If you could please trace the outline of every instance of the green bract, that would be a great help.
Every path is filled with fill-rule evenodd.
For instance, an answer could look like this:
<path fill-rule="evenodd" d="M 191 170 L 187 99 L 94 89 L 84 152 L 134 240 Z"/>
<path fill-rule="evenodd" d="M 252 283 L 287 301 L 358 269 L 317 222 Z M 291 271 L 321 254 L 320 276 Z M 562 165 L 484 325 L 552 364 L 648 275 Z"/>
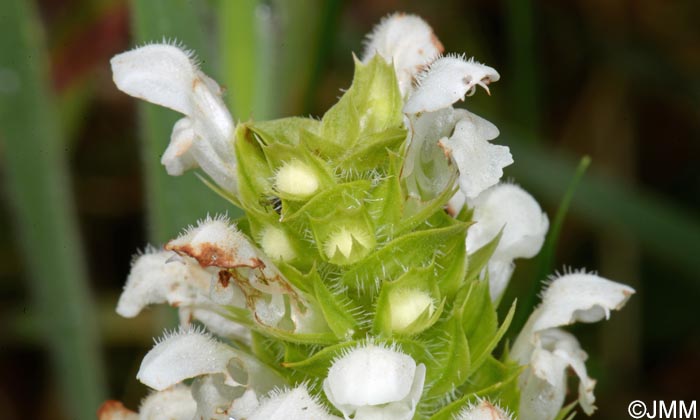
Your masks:
<path fill-rule="evenodd" d="M 250 351 L 279 371 L 292 384 L 302 380 L 317 386 L 325 377 L 333 359 L 369 337 L 376 342 L 394 343 L 415 360 L 428 366 L 424 397 L 418 406 L 417 417 L 426 417 L 443 409 L 450 401 L 462 399 L 467 389 L 474 389 L 476 379 L 489 378 L 482 393 L 472 396 L 499 396 L 500 404 L 516 411 L 518 399 L 517 389 L 502 394 L 486 389 L 491 385 L 512 383 L 515 371 L 490 356 L 508 325 L 513 311 L 500 327 L 488 291 L 488 282 L 477 277 L 494 246 L 481 250 L 472 267 L 465 251 L 465 240 L 469 224 L 449 217 L 443 210 L 454 190 L 454 182 L 439 196 L 425 203 L 407 195 L 401 176 L 407 131 L 403 126 L 402 101 L 393 67 L 377 55 L 366 64 L 357 61 L 353 84 L 320 121 L 297 117 L 265 122 L 249 122 L 238 126 L 235 137 L 239 182 L 238 205 L 245 210 L 249 233 L 271 257 L 286 253 L 273 250 L 281 244 L 266 245 L 265 234 L 273 229 L 289 243 L 289 255 L 279 267 L 293 284 L 305 293 L 309 303 L 319 307 L 326 326 L 312 334 L 282 334 L 257 324 L 256 341 L 264 341 L 264 346 L 252 346 Z M 294 181 L 297 185 L 313 177 L 319 186 L 304 197 L 280 190 L 274 179 L 284 167 L 301 167 L 307 174 Z M 392 316 L 404 319 L 398 327 Z"/>

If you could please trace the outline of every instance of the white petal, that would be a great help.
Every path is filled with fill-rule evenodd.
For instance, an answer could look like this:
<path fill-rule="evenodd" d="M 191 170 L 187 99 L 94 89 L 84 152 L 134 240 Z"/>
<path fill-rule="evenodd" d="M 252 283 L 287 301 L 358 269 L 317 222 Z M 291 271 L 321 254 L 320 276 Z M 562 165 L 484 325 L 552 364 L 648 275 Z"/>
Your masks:
<path fill-rule="evenodd" d="M 499 184 L 485 191 L 469 203 L 474 209 L 473 219 L 477 222 L 469 228 L 467 236 L 467 249 L 470 253 L 480 248 L 492 240 L 503 227 L 503 233 L 494 256 L 503 260 L 511 260 L 517 258 L 531 258 L 538 253 L 543 243 L 549 224 L 547 217 L 532 196 L 518 186 L 510 184 Z"/>
<path fill-rule="evenodd" d="M 503 174 L 503 168 L 514 163 L 508 147 L 492 144 L 487 141 L 498 136 L 498 130 L 493 124 L 473 114 L 469 115 L 457 123 L 454 133 L 448 140 L 439 142 L 449 156 L 453 158 L 459 169 L 459 183 L 461 191 L 469 198 L 474 198 L 488 188 L 498 183 Z"/>
<path fill-rule="evenodd" d="M 212 308 L 202 307 L 197 307 L 192 310 L 192 316 L 204 325 L 211 332 L 223 338 L 234 339 L 244 343 L 250 343 L 251 338 L 250 333 L 250 329 L 225 317 Z"/>
<path fill-rule="evenodd" d="M 304 386 L 300 386 L 291 390 L 273 393 L 259 404 L 260 405 L 247 420 L 255 420 L 281 419 L 292 420 L 328 420 L 337 419 L 337 417 L 329 415 L 324 407 L 313 397 L 310 396 L 307 390 Z"/>
<path fill-rule="evenodd" d="M 447 187 L 454 174 L 454 170 L 450 164 L 449 159 L 445 156 L 445 152 L 438 144 L 439 140 L 451 135 L 458 121 L 468 115 L 467 110 L 455 109 L 451 107 L 435 112 L 409 116 L 406 120 L 409 131 L 409 140 L 404 165 L 400 176 L 406 183 L 409 194 L 423 200 L 428 200 L 438 195 Z"/>
<path fill-rule="evenodd" d="M 114 56 L 111 60 L 113 79 L 119 89 L 130 95 L 177 111 L 186 115 L 192 115 L 193 111 L 191 95 L 193 81 L 198 77 L 199 70 L 191 59 L 190 54 L 175 46 L 164 44 L 151 44 Z"/>
<path fill-rule="evenodd" d="M 610 310 L 620 310 L 635 291 L 628 286 L 608 280 L 594 274 L 580 273 L 570 273 L 553 280 L 543 295 L 542 303 L 533 315 L 535 319 L 533 326 L 534 332 L 572 324 L 578 321 L 590 323 L 609 318 Z"/>
<path fill-rule="evenodd" d="M 416 363 L 411 357 L 396 350 L 371 344 L 351 350 L 348 354 L 334 361 L 329 371 L 328 376 L 324 382 L 324 391 L 331 402 L 337 407 L 345 406 L 358 407 L 366 405 L 373 405 L 384 404 L 404 399 L 410 393 L 416 371 Z"/>
<path fill-rule="evenodd" d="M 193 304 L 200 301 L 207 292 L 209 288 L 211 274 L 190 261 L 177 256 L 175 253 L 167 251 L 159 251 L 149 248 L 146 253 L 138 257 L 133 264 L 123 292 L 119 300 L 116 311 L 123 317 L 136 317 L 144 307 L 150 304 L 167 302 L 171 305 L 177 306 Z"/>
<path fill-rule="evenodd" d="M 466 197 L 461 190 L 457 190 L 450 200 L 448 202 L 447 207 L 447 211 L 452 217 L 456 217 L 461 212 L 464 207 L 466 203 Z"/>
<path fill-rule="evenodd" d="M 434 34 L 432 29 L 424 20 L 417 16 L 397 13 L 384 18 L 373 30 L 368 36 L 368 40 L 361 60 L 366 63 L 376 54 L 380 55 L 388 62 L 393 62 L 402 96 L 411 90 L 414 77 L 443 52 L 444 48 Z"/>
<path fill-rule="evenodd" d="M 481 400 L 478 404 L 472 405 L 461 411 L 455 420 L 511 420 L 511 416 L 504 410 L 486 400 Z"/>
<path fill-rule="evenodd" d="M 197 260 L 201 266 L 206 267 L 213 266 L 223 268 L 232 268 L 245 267 L 254 268 L 261 267 L 263 263 L 259 257 L 262 253 L 255 248 L 243 233 L 230 223 L 226 217 L 209 218 L 209 217 L 204 220 L 200 221 L 197 227 L 189 228 L 176 239 L 169 241 L 166 245 L 166 249 L 175 251 L 180 254 L 189 256 Z"/>
<path fill-rule="evenodd" d="M 430 112 L 445 108 L 450 106 L 459 100 L 464 100 L 465 96 L 471 95 L 477 86 L 481 86 L 488 91 L 487 84 L 499 80 L 499 74 L 492 68 L 474 61 L 456 57 L 444 57 L 434 61 L 426 71 L 418 76 L 419 85 L 408 99 L 403 109 L 404 113 L 411 114 L 423 112 Z"/>
<path fill-rule="evenodd" d="M 139 412 L 139 420 L 192 420 L 196 412 L 196 403 L 191 394 L 189 387 L 183 385 L 179 385 L 172 388 L 158 392 L 151 393 L 142 403 Z"/>
<path fill-rule="evenodd" d="M 170 142 L 161 158 L 161 162 L 166 168 L 168 174 L 174 176 L 182 175 L 186 170 L 194 168 L 198 166 L 192 154 L 191 148 L 196 139 L 196 135 L 192 126 L 192 121 L 188 116 L 177 121 L 173 129 Z"/>
<path fill-rule="evenodd" d="M 563 405 L 567 388 L 566 371 L 568 367 L 572 368 L 579 378 L 579 401 L 585 412 L 590 415 L 595 411 L 593 389 L 596 382 L 588 376 L 585 367 L 586 353 L 582 351 L 578 342 L 574 336 L 560 329 L 549 329 L 538 335 L 529 368 L 520 378 L 521 395 L 520 414 L 522 420 L 536 419 L 553 420 Z"/>
<path fill-rule="evenodd" d="M 166 44 L 153 44 L 120 54 L 111 59 L 113 78 L 117 87 L 126 93 L 141 99 L 176 110 L 190 118 L 178 121 L 171 137 L 171 143 L 163 157 L 162 161 L 170 174 L 179 175 L 185 170 L 195 166 L 195 162 L 224 189 L 233 193 L 237 190 L 236 173 L 237 163 L 232 143 L 232 138 L 235 127 L 232 118 L 221 97 L 222 91 L 217 83 L 201 72 L 191 58 L 189 53 L 175 46 Z"/>
<path fill-rule="evenodd" d="M 163 390 L 186 379 L 202 375 L 226 372 L 228 361 L 237 355 L 229 346 L 215 340 L 209 336 L 198 331 L 190 329 L 184 330 L 165 338 L 152 349 L 144 358 L 136 378 L 143 383 L 157 390 Z"/>
<path fill-rule="evenodd" d="M 230 386 L 225 383 L 226 379 L 224 374 L 218 374 L 214 375 L 207 375 L 201 376 L 195 379 L 192 384 L 192 395 L 197 403 L 197 411 L 195 419 L 218 420 L 229 420 L 230 416 L 229 412 L 232 405 L 239 398 L 243 395 L 246 390 L 243 386 Z"/>
<path fill-rule="evenodd" d="M 228 412 L 233 419 L 246 419 L 253 414 L 259 405 L 259 403 L 256 392 L 250 389 L 249 389 L 239 398 L 235 400 L 229 409 Z"/>
<path fill-rule="evenodd" d="M 491 299 L 494 302 L 500 298 L 505 290 L 509 282 L 515 267 L 515 265 L 512 260 L 502 260 L 492 257 L 487 264 L 487 268 L 489 275 L 489 287 Z"/>

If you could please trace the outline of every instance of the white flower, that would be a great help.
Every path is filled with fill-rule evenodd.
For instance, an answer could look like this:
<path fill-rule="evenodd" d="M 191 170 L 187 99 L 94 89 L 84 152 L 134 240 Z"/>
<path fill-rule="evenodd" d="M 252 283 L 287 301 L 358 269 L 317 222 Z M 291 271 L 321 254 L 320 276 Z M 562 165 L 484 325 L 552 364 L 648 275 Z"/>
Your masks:
<path fill-rule="evenodd" d="M 536 341 L 530 362 L 530 367 L 520 376 L 519 385 L 521 390 L 520 419 L 524 420 L 547 419 L 554 419 L 564 403 L 567 386 L 567 370 L 570 366 L 580 379 L 579 388 L 579 402 L 584 411 L 589 415 L 595 411 L 593 389 L 596 382 L 587 375 L 585 364 L 587 357 L 574 336 L 569 333 L 557 328 L 543 331 L 535 337 Z"/>
<path fill-rule="evenodd" d="M 243 296 L 248 307 L 254 314 L 254 319 L 266 326 L 275 327 L 288 316 L 293 323 L 295 332 L 316 332 L 325 325 L 318 317 L 316 312 L 301 294 L 284 276 L 269 257 L 257 247 L 225 217 L 221 216 L 200 221 L 196 227 L 190 227 L 177 238 L 167 243 L 165 248 L 187 257 L 195 258 L 202 267 L 215 267 L 227 269 L 219 272 L 219 282 L 213 282 L 212 299 L 219 304 L 235 304 L 237 296 Z M 227 270 L 235 270 L 236 285 L 231 279 L 235 276 Z M 289 298 L 289 310 L 285 297 Z"/>
<path fill-rule="evenodd" d="M 469 229 L 467 235 L 467 252 L 471 254 L 485 245 L 495 238 L 502 228 L 503 232 L 496 249 L 488 264 L 491 297 L 494 301 L 499 298 L 507 285 L 513 270 L 513 260 L 517 258 L 532 258 L 541 250 L 549 226 L 549 222 L 547 217 L 533 197 L 519 186 L 511 184 L 498 184 L 481 193 L 473 200 L 466 199 L 468 203 L 473 209 L 473 218 L 475 222 Z"/>
<path fill-rule="evenodd" d="M 242 326 L 226 317 L 226 308 L 219 305 L 246 307 L 243 293 L 233 284 L 228 283 L 227 272 L 214 269 L 204 269 L 192 258 L 179 255 L 171 251 L 158 251 L 149 246 L 144 253 L 135 258 L 123 292 L 118 302 L 116 311 L 119 315 L 129 318 L 136 317 L 148 304 L 165 303 L 177 308 L 182 326 L 188 326 L 194 318 L 200 321 L 211 331 L 223 337 L 235 338 L 247 342 L 251 333 Z M 226 283 L 227 299 L 212 299 L 219 296 L 213 293 L 223 288 L 222 281 Z"/>
<path fill-rule="evenodd" d="M 488 188 L 498 183 L 503 174 L 503 168 L 513 163 L 513 159 L 507 146 L 492 145 L 489 141 L 497 137 L 499 132 L 495 125 L 482 118 L 467 112 L 465 116 L 456 124 L 453 135 L 447 139 L 442 139 L 437 142 L 442 148 L 456 163 L 459 170 L 459 182 L 460 190 L 469 198 L 475 197 Z"/>
<path fill-rule="evenodd" d="M 460 100 L 464 100 L 466 96 L 470 96 L 474 93 L 477 86 L 481 86 L 489 93 L 488 84 L 499 80 L 499 74 L 492 68 L 479 63 L 471 59 L 467 61 L 464 57 L 448 56 L 435 60 L 430 67 L 418 76 L 418 86 L 408 99 L 403 109 L 403 113 L 412 114 L 424 112 L 431 112 L 448 107 Z"/>
<path fill-rule="evenodd" d="M 163 155 L 162 161 L 170 175 L 180 175 L 186 170 L 198 165 L 225 190 L 233 193 L 237 191 L 236 169 L 237 164 L 232 142 L 232 137 L 235 126 L 231 116 L 221 98 L 222 92 L 217 83 L 201 72 L 189 53 L 174 45 L 162 44 L 148 45 L 114 56 L 111 61 L 114 82 L 120 90 L 132 96 L 178 111 L 186 116 L 175 124 L 171 137 L 171 142 Z"/>
<path fill-rule="evenodd" d="M 139 418 L 142 420 L 189 420 L 193 419 L 197 408 L 196 403 L 191 394 L 190 388 L 184 385 L 177 385 L 177 386 L 161 391 L 151 393 L 141 404 L 139 411 Z"/>
<path fill-rule="evenodd" d="M 425 377 L 425 364 L 417 365 L 411 357 L 395 349 L 369 343 L 351 350 L 346 354 L 334 361 L 323 384 L 324 391 L 329 401 L 342 412 L 346 419 L 353 418 L 358 420 L 369 419 L 390 418 L 396 420 L 408 420 L 412 418 L 422 393 Z"/>
<path fill-rule="evenodd" d="M 552 420 L 562 406 L 566 390 L 566 368 L 571 367 L 580 379 L 579 394 L 580 405 L 589 414 L 595 410 L 593 391 L 595 381 L 588 377 L 585 367 L 586 354 L 581 350 L 575 337 L 557 328 L 579 321 L 586 322 L 596 322 L 610 316 L 610 311 L 620 309 L 634 292 L 632 288 L 603 278 L 596 275 L 582 272 L 566 274 L 553 280 L 543 295 L 542 303 L 532 314 L 515 341 L 510 355 L 522 365 L 530 366 L 520 377 L 521 398 L 520 407 L 520 420 Z"/>
<path fill-rule="evenodd" d="M 481 400 L 476 404 L 470 405 L 461 411 L 455 418 L 455 420 L 511 420 L 512 418 L 506 411 L 496 405 L 493 404 L 486 400 Z"/>
<path fill-rule="evenodd" d="M 317 398 L 310 396 L 305 386 L 302 385 L 293 389 L 279 392 L 272 392 L 262 401 L 259 406 L 247 419 L 250 420 L 265 420 L 274 419 L 297 420 L 332 420 L 339 419 L 335 416 L 330 415 L 326 410 L 319 402 Z"/>
<path fill-rule="evenodd" d="M 144 358 L 136 378 L 148 386 L 157 390 L 163 390 L 187 379 L 203 375 L 227 372 L 229 361 L 237 356 L 232 348 L 195 329 L 186 329 L 165 337 Z M 228 379 L 234 384 L 233 379 Z"/>
<path fill-rule="evenodd" d="M 444 48 L 433 32 L 432 28 L 422 19 L 418 16 L 397 13 L 384 18 L 367 37 L 367 42 L 361 60 L 366 63 L 377 53 L 388 62 L 393 62 L 401 94 L 404 96 L 411 91 L 415 76 L 426 66 L 442 53 Z"/>
<path fill-rule="evenodd" d="M 519 186 L 511 184 L 499 184 L 485 191 L 474 199 L 468 201 L 474 212 L 473 219 L 476 223 L 469 228 L 467 239 L 467 251 L 471 253 L 490 242 L 502 228 L 503 232 L 495 253 L 500 259 L 530 258 L 537 255 L 542 245 L 549 226 L 548 218 L 533 197 Z"/>
<path fill-rule="evenodd" d="M 123 292 L 118 302 L 116 311 L 119 315 L 129 318 L 135 317 L 148 305 L 158 303 L 167 303 L 173 306 L 190 305 L 205 300 L 204 295 L 209 288 L 212 274 L 190 260 L 179 257 L 172 251 L 158 251 L 150 247 L 145 252 L 137 257 L 134 261 Z"/>

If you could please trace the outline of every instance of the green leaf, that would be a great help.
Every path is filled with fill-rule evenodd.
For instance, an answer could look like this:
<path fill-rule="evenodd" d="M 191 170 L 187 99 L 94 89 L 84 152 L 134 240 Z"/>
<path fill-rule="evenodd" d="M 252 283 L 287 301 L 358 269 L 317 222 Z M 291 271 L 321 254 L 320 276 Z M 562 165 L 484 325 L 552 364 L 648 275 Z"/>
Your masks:
<path fill-rule="evenodd" d="M 235 132 L 235 152 L 237 156 L 245 157 L 238 160 L 237 174 L 238 180 L 238 198 L 243 208 L 248 212 L 267 214 L 274 213 L 276 204 L 266 199 L 272 195 L 271 181 L 273 174 L 268 165 L 260 145 L 250 131 L 246 129 L 246 125 L 239 125 Z"/>
<path fill-rule="evenodd" d="M 315 293 L 316 299 L 322 311 L 327 323 L 338 339 L 343 340 L 349 340 L 357 331 L 358 327 L 358 323 L 347 308 L 347 305 L 342 303 L 338 298 L 337 294 L 332 293 L 323 282 L 317 273 L 313 271 L 312 280 Z"/>
<path fill-rule="evenodd" d="M 309 134 L 318 134 L 321 127 L 320 121 L 311 118 L 293 117 L 285 118 L 267 121 L 259 121 L 248 123 L 249 128 L 258 135 L 263 144 L 268 145 L 279 143 L 296 146 L 302 144 Z"/>
<path fill-rule="evenodd" d="M 445 324 L 439 328 L 437 326 L 430 330 L 433 335 L 438 332 L 443 335 L 444 344 L 434 356 L 437 360 L 427 366 L 426 387 L 425 396 L 429 398 L 434 397 L 439 397 L 447 393 L 460 386 L 465 381 L 470 370 L 470 350 L 468 342 L 461 324 L 461 319 L 457 316 L 452 316 Z"/>
<path fill-rule="evenodd" d="M 403 101 L 399 90 L 393 65 L 386 62 L 380 55 L 377 55 L 365 65 L 355 58 L 355 73 L 352 85 L 341 98 L 324 116 L 322 120 L 322 137 L 325 142 L 318 145 L 325 155 L 335 157 L 355 147 L 362 138 L 368 138 L 373 134 L 394 128 L 401 128 L 403 123 L 403 116 L 402 111 Z"/>
<path fill-rule="evenodd" d="M 405 141 L 407 132 L 404 128 L 395 127 L 378 133 L 372 134 L 366 137 L 360 139 L 355 147 L 348 149 L 347 153 L 336 160 L 337 164 L 339 168 L 352 176 L 362 176 L 363 172 L 377 171 L 385 168 L 389 163 L 389 156 L 393 153 L 397 152 L 402 143 Z"/>
<path fill-rule="evenodd" d="M 557 415 L 554 420 L 571 420 L 575 417 L 576 413 L 572 410 L 578 405 L 578 400 L 574 400 L 576 401 L 571 402 L 561 409 Z"/>
<path fill-rule="evenodd" d="M 468 263 L 468 267 L 465 281 L 470 282 L 477 278 L 495 251 L 497 247 L 503 232 L 503 227 L 493 239 L 470 255 L 469 254 L 467 259 Z"/>
<path fill-rule="evenodd" d="M 472 360 L 470 374 L 476 371 L 492 352 L 510 325 L 515 309 L 515 302 L 514 302 L 502 324 L 498 327 L 497 314 L 491 301 L 489 290 L 489 284 L 487 280 L 471 282 L 469 292 L 462 306 L 462 319 L 464 331 L 470 346 Z"/>
<path fill-rule="evenodd" d="M 513 363 L 504 364 L 489 356 L 480 369 L 466 383 L 459 391 L 463 396 L 442 408 L 429 419 L 432 420 L 452 420 L 463 409 L 476 402 L 478 398 L 485 398 L 513 412 L 517 412 L 519 401 L 518 378 L 523 368 Z"/>
<path fill-rule="evenodd" d="M 445 228 L 431 229 L 411 233 L 398 238 L 388 243 L 383 247 L 348 269 L 342 276 L 342 283 L 357 291 L 362 291 L 363 296 L 371 296 L 379 290 L 380 284 L 384 281 L 390 281 L 400 276 L 411 267 L 431 264 L 436 255 L 441 254 L 454 247 L 459 242 L 465 240 L 466 224 L 458 223 L 453 226 Z"/>
<path fill-rule="evenodd" d="M 0 67 L 3 79 L 0 95 L 0 156 L 9 203 L 12 207 L 13 222 L 20 244 L 27 273 L 26 281 L 32 295 L 34 307 L 27 313 L 35 313 L 42 328 L 40 336 L 49 355 L 60 398 L 67 408 L 66 413 L 52 413 L 57 417 L 85 420 L 94 419 L 96 410 L 106 395 L 103 366 L 100 353 L 99 338 L 76 218 L 65 150 L 65 139 L 58 120 L 58 109 L 50 87 L 49 62 L 40 20 L 32 1 L 11 0 L 2 2 L 3 34 L 0 38 Z"/>

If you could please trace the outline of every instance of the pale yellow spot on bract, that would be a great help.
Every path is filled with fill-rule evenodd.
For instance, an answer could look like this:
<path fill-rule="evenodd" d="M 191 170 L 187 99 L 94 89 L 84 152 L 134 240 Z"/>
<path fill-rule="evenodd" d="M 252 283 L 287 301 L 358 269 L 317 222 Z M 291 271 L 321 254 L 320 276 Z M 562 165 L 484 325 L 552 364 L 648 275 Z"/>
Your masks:
<path fill-rule="evenodd" d="M 262 232 L 261 236 L 260 243 L 265 253 L 273 259 L 279 261 L 291 261 L 296 257 L 296 253 L 286 233 L 281 229 L 274 227 L 268 227 Z"/>
<path fill-rule="evenodd" d="M 395 289 L 389 295 L 389 302 L 391 317 L 391 326 L 393 331 L 403 331 L 413 323 L 427 308 L 430 316 L 434 311 L 434 302 L 428 293 L 414 289 Z"/>
<path fill-rule="evenodd" d="M 339 231 L 331 235 L 324 245 L 324 250 L 328 258 L 333 258 L 339 251 L 345 258 L 349 258 L 353 251 L 354 241 L 363 247 L 363 248 L 368 249 L 373 246 L 372 239 L 367 232 L 358 229 L 342 227 Z"/>
<path fill-rule="evenodd" d="M 315 172 L 310 168 L 304 164 L 298 161 L 293 161 L 285 164 L 278 170 L 275 176 L 275 185 L 278 191 L 302 198 L 308 197 L 315 193 L 319 187 L 319 180 Z"/>

